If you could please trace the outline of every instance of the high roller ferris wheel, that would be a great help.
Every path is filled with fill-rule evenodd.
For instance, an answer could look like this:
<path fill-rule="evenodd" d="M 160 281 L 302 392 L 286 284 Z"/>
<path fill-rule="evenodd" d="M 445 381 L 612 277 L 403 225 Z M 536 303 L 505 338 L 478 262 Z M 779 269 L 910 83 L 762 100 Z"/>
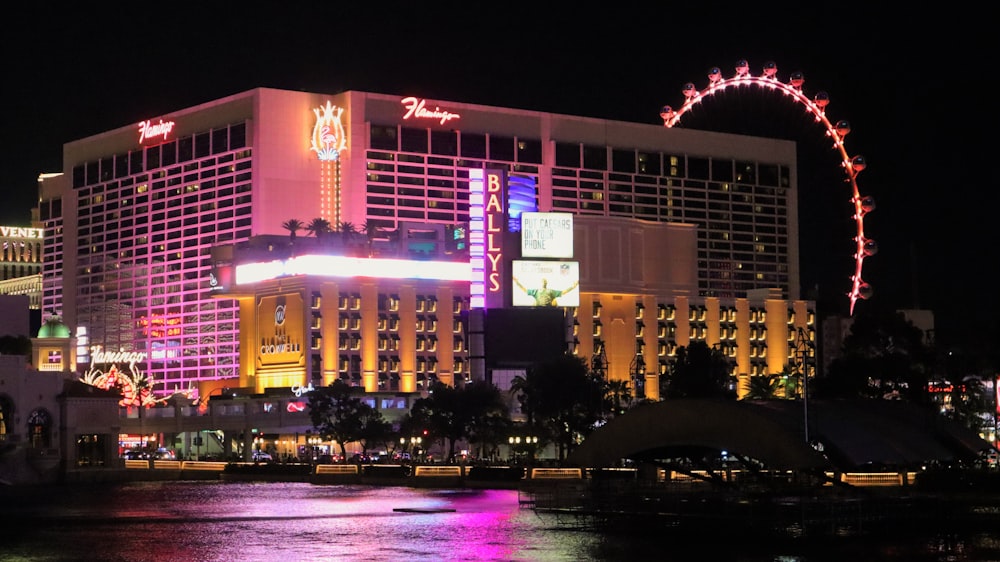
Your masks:
<path fill-rule="evenodd" d="M 665 127 L 674 127 L 687 112 L 716 93 L 743 86 L 754 86 L 783 94 L 796 102 L 819 123 L 825 128 L 825 134 L 833 140 L 833 149 L 839 152 L 842 167 L 852 191 L 850 202 L 854 210 L 853 219 L 856 224 L 855 245 L 855 267 L 848 296 L 852 316 L 857 301 L 869 299 L 873 292 L 872 288 L 862 277 L 864 259 L 877 253 L 878 247 L 875 241 L 866 237 L 864 233 L 864 216 L 875 208 L 874 199 L 870 196 L 861 197 L 857 182 L 857 175 L 866 168 L 866 161 L 862 155 L 849 156 L 843 140 L 851 130 L 851 124 L 844 119 L 833 123 L 826 117 L 826 109 L 831 99 L 825 91 L 817 92 L 811 100 L 801 90 L 805 80 L 803 72 L 792 72 L 787 82 L 779 81 L 777 64 L 770 61 L 764 64 L 760 75 L 752 75 L 747 60 L 739 60 L 735 66 L 735 73 L 729 78 L 725 78 L 718 67 L 711 68 L 708 73 L 708 85 L 700 90 L 692 83 L 684 84 L 682 91 L 686 99 L 678 110 L 668 105 L 662 107 L 660 113 Z"/>

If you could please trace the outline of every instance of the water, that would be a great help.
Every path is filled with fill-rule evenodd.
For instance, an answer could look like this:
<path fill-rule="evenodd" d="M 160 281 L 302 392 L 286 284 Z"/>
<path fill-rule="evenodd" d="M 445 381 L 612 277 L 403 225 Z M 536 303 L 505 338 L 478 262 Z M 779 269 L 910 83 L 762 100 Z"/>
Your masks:
<path fill-rule="evenodd" d="M 397 562 L 457 560 L 464 561 L 711 561 L 772 562 L 1000 560 L 1000 532 L 959 534 L 952 532 L 902 539 L 855 538 L 820 544 L 806 542 L 775 544 L 728 540 L 726 528 L 708 529 L 696 539 L 648 532 L 624 535 L 580 530 L 520 505 L 517 490 L 441 490 L 420 488 L 320 485 L 305 483 L 237 483 L 213 481 L 171 481 L 0 489 L 0 561 L 153 561 L 157 562 L 387 560 Z"/>

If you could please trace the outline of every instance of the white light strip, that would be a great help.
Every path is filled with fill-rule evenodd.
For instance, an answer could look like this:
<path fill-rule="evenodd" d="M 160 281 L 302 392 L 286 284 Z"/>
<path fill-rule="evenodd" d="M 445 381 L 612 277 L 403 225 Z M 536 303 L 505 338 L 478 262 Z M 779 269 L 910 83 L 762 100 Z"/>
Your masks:
<path fill-rule="evenodd" d="M 388 279 L 421 279 L 451 281 L 470 281 L 471 269 L 469 262 L 452 262 L 417 260 L 385 259 L 316 255 L 302 255 L 284 261 L 278 260 L 268 262 L 248 263 L 237 265 L 235 269 L 235 281 L 237 285 L 247 284 L 294 275 L 309 275 L 323 277 L 368 277 Z"/>

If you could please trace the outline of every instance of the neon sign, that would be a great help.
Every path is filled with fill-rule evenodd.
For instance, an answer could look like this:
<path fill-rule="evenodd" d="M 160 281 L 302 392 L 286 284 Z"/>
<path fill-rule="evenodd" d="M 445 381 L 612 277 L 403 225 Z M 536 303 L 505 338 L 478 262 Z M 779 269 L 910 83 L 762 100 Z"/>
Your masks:
<path fill-rule="evenodd" d="M 469 171 L 470 199 L 469 204 L 470 230 L 470 261 L 473 277 L 470 287 L 470 306 L 474 308 L 495 308 L 503 306 L 503 286 L 501 281 L 503 264 L 503 240 L 506 222 L 506 177 L 504 172 L 499 170 L 480 170 L 474 169 Z"/>
<path fill-rule="evenodd" d="M 341 119 L 344 109 L 333 105 L 328 100 L 326 105 L 313 109 L 316 119 L 311 138 L 311 150 L 316 151 L 319 161 L 334 161 L 339 160 L 341 151 L 346 150 L 346 135 Z"/>
<path fill-rule="evenodd" d="M 96 345 L 91 347 L 92 363 L 97 364 L 126 363 L 132 365 L 145 361 L 148 356 L 146 352 L 139 352 L 117 351 L 119 352 L 104 351 L 102 345 Z"/>
<path fill-rule="evenodd" d="M 161 119 L 158 123 L 153 124 L 148 120 L 138 123 L 139 135 L 139 143 L 142 144 L 148 140 L 152 140 L 157 137 L 162 137 L 162 141 L 166 141 L 168 136 L 172 131 L 176 123 L 172 121 L 165 122 Z"/>
<path fill-rule="evenodd" d="M 407 110 L 403 116 L 404 120 L 412 118 L 421 119 L 430 119 L 439 120 L 439 124 L 444 124 L 451 120 L 460 118 L 460 114 L 441 110 L 438 106 L 431 110 L 426 109 L 426 100 L 410 96 L 402 99 L 401 102 Z"/>
<path fill-rule="evenodd" d="M 306 386 L 294 385 L 290 388 L 295 397 L 301 397 L 306 394 L 315 390 L 311 382 Z"/>

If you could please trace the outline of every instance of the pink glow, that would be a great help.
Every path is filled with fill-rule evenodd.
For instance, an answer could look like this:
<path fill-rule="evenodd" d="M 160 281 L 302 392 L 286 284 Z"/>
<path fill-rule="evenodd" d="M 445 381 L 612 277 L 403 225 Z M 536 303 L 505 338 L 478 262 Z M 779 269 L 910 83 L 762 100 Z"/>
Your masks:
<path fill-rule="evenodd" d="M 825 115 L 825 109 L 829 102 L 825 95 L 817 95 L 814 101 L 803 95 L 801 88 L 805 78 L 799 73 L 794 73 L 788 83 L 779 82 L 776 77 L 777 67 L 767 64 L 761 76 L 752 76 L 742 60 L 734 76 L 728 79 L 723 78 L 717 68 L 713 68 L 709 75 L 710 85 L 698 91 L 689 83 L 683 90 L 686 100 L 680 109 L 674 110 L 667 105 L 660 113 L 666 127 L 672 127 L 680 120 L 681 116 L 712 94 L 736 86 L 753 85 L 779 92 L 790 97 L 801 105 L 826 128 L 826 135 L 834 140 L 833 148 L 839 151 L 845 173 L 852 189 L 851 202 L 854 206 L 854 219 L 857 225 L 855 261 L 855 271 L 852 277 L 852 288 L 848 295 L 850 302 L 850 314 L 853 315 L 855 304 L 860 299 L 868 299 L 871 287 L 861 279 L 864 258 L 875 253 L 867 248 L 870 241 L 864 235 L 864 216 L 872 207 L 864 203 L 859 191 L 856 179 L 857 174 L 865 168 L 865 162 L 862 156 L 849 157 L 844 145 L 844 137 L 851 129 L 831 124 Z"/>

